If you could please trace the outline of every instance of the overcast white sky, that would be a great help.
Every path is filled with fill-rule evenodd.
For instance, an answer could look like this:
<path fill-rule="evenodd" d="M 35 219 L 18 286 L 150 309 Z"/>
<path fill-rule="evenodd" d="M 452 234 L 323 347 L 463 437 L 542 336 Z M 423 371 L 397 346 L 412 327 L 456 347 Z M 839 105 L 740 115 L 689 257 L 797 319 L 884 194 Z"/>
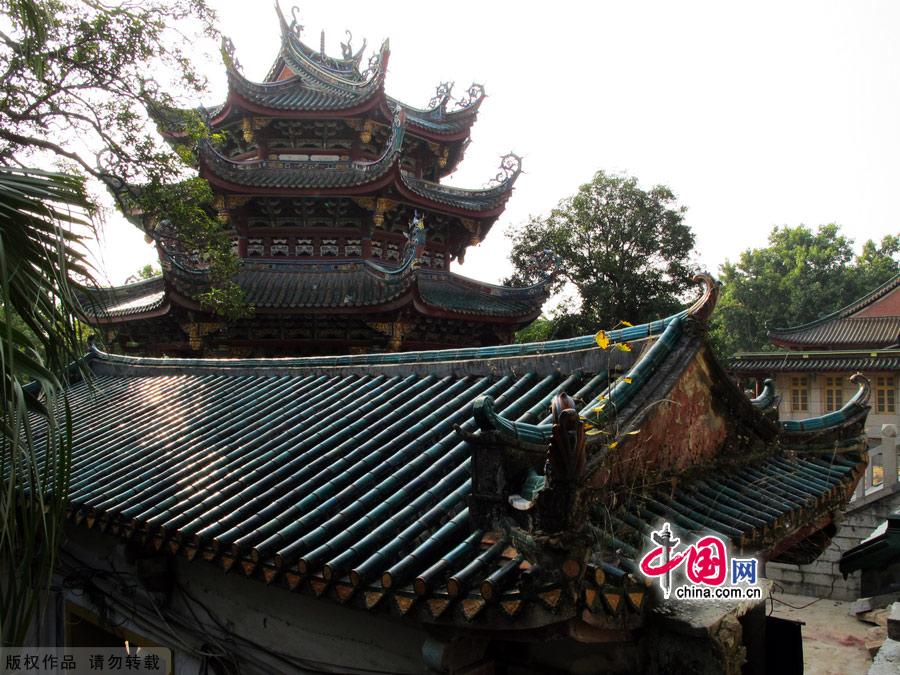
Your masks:
<path fill-rule="evenodd" d="M 454 80 L 460 97 L 472 81 L 482 82 L 488 91 L 463 164 L 446 182 L 462 187 L 480 187 L 494 175 L 500 155 L 512 150 L 524 156 L 524 170 L 506 210 L 483 245 L 471 249 L 459 273 L 495 283 L 509 272 L 505 228 L 547 211 L 600 169 L 635 175 L 644 186 L 661 183 L 673 188 L 697 237 L 697 260 L 711 271 L 746 248 L 764 245 L 771 226 L 838 222 L 857 243 L 900 231 L 900 3 L 891 1 L 801 2 L 565 2 L 358 2 L 303 3 L 300 8 L 305 40 L 316 46 L 323 28 L 328 52 L 339 56 L 345 28 L 351 30 L 357 47 L 366 36 L 371 50 L 390 37 L 388 93 L 412 105 L 425 106 L 440 80 Z M 280 32 L 274 9 L 267 2 L 212 1 L 248 77 L 262 80 L 277 52 Z M 106 226 L 102 261 L 111 282 L 119 283 L 156 255 L 134 228 L 118 220 Z M 225 94 L 224 67 L 216 57 L 205 66 L 214 90 L 207 104 L 219 103 Z"/>

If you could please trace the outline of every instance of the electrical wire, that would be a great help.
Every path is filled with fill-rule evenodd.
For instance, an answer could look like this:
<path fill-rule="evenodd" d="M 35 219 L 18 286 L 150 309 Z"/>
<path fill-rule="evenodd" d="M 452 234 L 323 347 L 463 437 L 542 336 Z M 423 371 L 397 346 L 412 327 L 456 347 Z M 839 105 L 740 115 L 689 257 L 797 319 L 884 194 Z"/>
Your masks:
<path fill-rule="evenodd" d="M 149 591 L 140 584 L 117 582 L 122 591 L 132 591 L 137 585 L 142 589 L 154 612 L 160 619 L 162 626 L 150 621 L 146 615 L 137 613 L 143 603 L 128 603 L 124 598 L 126 594 L 115 594 L 94 581 L 111 577 L 123 579 L 133 578 L 140 582 L 139 578 L 132 573 L 110 570 L 98 569 L 87 564 L 69 551 L 62 551 L 79 565 L 69 568 L 70 574 L 63 579 L 64 587 L 71 591 L 77 588 L 72 581 L 73 576 L 80 574 L 90 586 L 87 596 L 92 590 L 130 613 L 132 623 L 146 625 L 169 636 L 186 651 L 202 659 L 204 669 L 208 670 L 208 659 L 226 659 L 236 668 L 235 673 L 240 672 L 238 655 L 223 646 L 219 639 L 227 640 L 258 652 L 289 666 L 294 670 L 331 675 L 335 673 L 363 673 L 375 675 L 393 675 L 394 671 L 361 667 L 349 667 L 344 664 L 305 659 L 266 647 L 227 628 L 216 616 L 213 611 L 176 580 L 174 586 L 182 596 L 196 626 L 171 611 L 166 612 L 168 619 L 163 613 L 164 609 L 159 608 Z M 206 646 L 211 642 L 224 653 L 216 653 L 193 647 L 183 641 L 170 621 L 189 632 Z M 193 603 L 204 611 L 222 634 L 222 638 L 210 633 L 209 625 L 202 622 L 188 603 Z M 129 620 L 126 613 L 125 618 L 117 627 Z"/>

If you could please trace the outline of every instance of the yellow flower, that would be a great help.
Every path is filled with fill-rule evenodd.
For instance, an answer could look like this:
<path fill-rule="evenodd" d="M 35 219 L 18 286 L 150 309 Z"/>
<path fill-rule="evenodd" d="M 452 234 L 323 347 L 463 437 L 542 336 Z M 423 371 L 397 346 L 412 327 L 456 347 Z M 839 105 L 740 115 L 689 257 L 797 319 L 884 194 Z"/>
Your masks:
<path fill-rule="evenodd" d="M 607 349 L 610 343 L 609 339 L 605 332 L 602 330 L 597 333 L 595 338 L 598 345 L 601 349 Z"/>
<path fill-rule="evenodd" d="M 612 441 L 608 446 L 609 449 L 613 449 L 618 446 L 618 441 Z"/>
<path fill-rule="evenodd" d="M 628 352 L 633 351 L 628 343 L 616 343 L 614 346 L 618 349 L 625 352 Z"/>
<path fill-rule="evenodd" d="M 627 384 L 631 384 L 633 382 L 632 378 L 628 377 L 624 377 L 623 379 L 622 377 L 622 381 Z"/>

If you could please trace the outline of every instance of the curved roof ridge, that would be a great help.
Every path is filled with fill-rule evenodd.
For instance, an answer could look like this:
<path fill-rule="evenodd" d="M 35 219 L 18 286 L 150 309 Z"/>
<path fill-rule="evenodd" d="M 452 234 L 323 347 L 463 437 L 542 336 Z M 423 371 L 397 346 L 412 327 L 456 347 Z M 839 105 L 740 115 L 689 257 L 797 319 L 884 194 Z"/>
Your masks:
<path fill-rule="evenodd" d="M 310 56 L 313 52 L 294 36 L 283 36 L 282 46 L 279 58 L 291 71 L 298 75 L 303 74 L 320 83 L 352 92 L 373 87 L 380 88 L 384 82 L 386 71 L 385 65 L 390 53 L 388 40 L 384 41 L 378 51 L 371 58 L 370 68 L 363 74 L 354 66 L 352 73 L 357 77 L 351 78 L 341 76 L 344 71 L 331 69 L 319 63 Z"/>
<path fill-rule="evenodd" d="M 798 332 L 821 325 L 829 321 L 837 319 L 848 318 L 865 307 L 875 302 L 892 290 L 900 285 L 900 273 L 860 298 L 841 308 L 827 315 L 801 325 L 790 327 L 769 329 L 766 333 L 770 336 L 781 336 Z"/>
<path fill-rule="evenodd" d="M 859 390 L 840 409 L 820 416 L 794 420 L 787 420 L 779 422 L 782 430 L 788 433 L 798 433 L 814 431 L 819 432 L 844 425 L 847 421 L 864 413 L 868 408 L 871 387 L 868 378 L 857 372 L 849 377 L 851 383 L 857 384 Z"/>
<path fill-rule="evenodd" d="M 289 110 L 294 109 L 314 110 L 319 109 L 337 110 L 356 108 L 365 103 L 377 98 L 382 91 L 381 82 L 373 80 L 368 82 L 366 87 L 353 91 L 315 79 L 307 80 L 296 74 L 288 79 L 260 82 L 251 81 L 232 65 L 226 62 L 226 72 L 230 94 L 234 94 L 254 104 Z M 223 106 L 217 114 L 221 113 L 227 106 Z M 298 105 L 297 100 L 303 101 Z"/>
<path fill-rule="evenodd" d="M 148 278 L 130 282 L 128 281 L 120 285 L 104 287 L 84 287 L 83 290 L 89 291 L 106 291 L 110 290 L 123 291 L 134 291 L 143 290 L 143 287 L 153 287 L 165 278 L 161 273 Z"/>
<path fill-rule="evenodd" d="M 511 152 L 501 158 L 499 171 L 492 181 L 495 184 L 482 188 L 461 188 L 419 178 L 401 171 L 400 180 L 407 189 L 422 197 L 468 210 L 483 210 L 486 206 L 474 202 L 494 199 L 488 208 L 495 207 L 498 200 L 507 198 L 522 171 L 522 158 Z"/>
<path fill-rule="evenodd" d="M 291 90 L 297 87 L 307 90 L 332 96 L 338 99 L 349 101 L 355 105 L 359 104 L 359 97 L 339 89 L 318 83 L 310 84 L 297 75 L 285 79 L 266 82 L 256 82 L 247 78 L 239 71 L 230 67 L 226 69 L 230 89 L 235 90 L 240 94 L 270 96 L 274 93 L 281 93 L 281 90 Z"/>
<path fill-rule="evenodd" d="M 456 273 L 449 270 L 440 270 L 424 269 L 419 271 L 434 276 L 447 276 L 453 280 L 457 280 L 467 285 L 488 291 L 499 291 L 498 295 L 532 295 L 547 288 L 551 282 L 549 280 L 540 282 L 527 286 L 520 287 L 508 286 L 501 284 L 494 284 L 470 278 Z"/>
<path fill-rule="evenodd" d="M 470 116 L 478 110 L 486 96 L 484 86 L 478 83 L 473 82 L 468 89 L 466 97 L 457 101 L 457 107 L 451 110 L 446 109 L 449 101 L 449 96 L 441 99 L 437 104 L 429 108 L 421 108 L 405 103 L 387 95 L 385 99 L 391 106 L 402 106 L 409 115 L 433 121 L 448 121 L 454 118 Z"/>

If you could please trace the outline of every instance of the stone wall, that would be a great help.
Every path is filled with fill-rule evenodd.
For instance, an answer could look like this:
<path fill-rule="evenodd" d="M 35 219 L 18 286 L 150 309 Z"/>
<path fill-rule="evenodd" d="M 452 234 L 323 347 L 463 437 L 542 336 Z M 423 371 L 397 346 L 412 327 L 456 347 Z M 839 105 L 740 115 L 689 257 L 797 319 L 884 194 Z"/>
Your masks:
<path fill-rule="evenodd" d="M 857 503 L 852 503 L 845 513 L 836 535 L 831 544 L 816 561 L 808 565 L 799 565 L 770 562 L 765 567 L 766 576 L 776 584 L 776 590 L 782 590 L 787 593 L 840 600 L 854 600 L 860 597 L 860 571 L 853 573 L 845 580 L 839 571 L 838 562 L 844 552 L 854 547 L 867 537 L 893 512 L 900 508 L 900 490 L 889 490 L 883 495 L 875 493 Z"/>

